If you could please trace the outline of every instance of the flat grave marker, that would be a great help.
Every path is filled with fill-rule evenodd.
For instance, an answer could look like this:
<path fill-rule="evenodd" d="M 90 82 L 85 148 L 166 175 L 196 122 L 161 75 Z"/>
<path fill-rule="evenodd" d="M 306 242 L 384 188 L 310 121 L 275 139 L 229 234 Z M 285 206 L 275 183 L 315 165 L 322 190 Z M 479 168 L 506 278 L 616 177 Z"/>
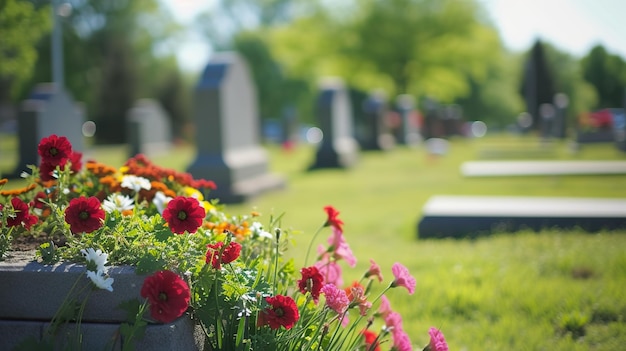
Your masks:
<path fill-rule="evenodd" d="M 613 175 L 626 174 L 626 161 L 559 161 L 555 160 L 543 161 L 470 161 L 464 162 L 461 166 L 461 173 L 466 177 L 489 177 L 512 176 L 533 176 L 556 175 Z"/>
<path fill-rule="evenodd" d="M 497 232 L 512 232 L 527 229 L 531 229 L 536 231 L 546 228 L 560 228 L 564 229 L 579 228 L 591 232 L 626 228 L 626 199 L 600 198 L 556 197 L 490 196 L 464 196 L 438 195 L 430 198 L 422 208 L 422 217 L 418 224 L 418 237 L 423 238 L 446 237 L 470 237 Z"/>

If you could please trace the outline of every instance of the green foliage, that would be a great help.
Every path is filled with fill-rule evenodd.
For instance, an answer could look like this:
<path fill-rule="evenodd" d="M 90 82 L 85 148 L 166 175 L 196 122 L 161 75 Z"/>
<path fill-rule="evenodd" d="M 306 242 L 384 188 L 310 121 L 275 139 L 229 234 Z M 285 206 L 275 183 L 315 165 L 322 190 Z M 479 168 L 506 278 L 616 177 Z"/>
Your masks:
<path fill-rule="evenodd" d="M 584 79 L 593 85 L 597 93 L 598 97 L 597 105 L 593 106 L 597 109 L 602 108 L 619 108 L 624 106 L 626 93 L 626 63 L 620 56 L 611 54 L 601 45 L 596 45 L 581 61 L 583 75 Z"/>
<path fill-rule="evenodd" d="M 51 28 L 51 19 L 49 5 L 36 9 L 30 2 L 19 0 L 1 0 L 0 5 L 0 50 L 0 92 L 10 90 L 12 96 L 4 96 L 0 93 L 0 101 L 15 96 L 24 83 L 30 78 L 38 57 L 36 46 L 38 42 Z"/>

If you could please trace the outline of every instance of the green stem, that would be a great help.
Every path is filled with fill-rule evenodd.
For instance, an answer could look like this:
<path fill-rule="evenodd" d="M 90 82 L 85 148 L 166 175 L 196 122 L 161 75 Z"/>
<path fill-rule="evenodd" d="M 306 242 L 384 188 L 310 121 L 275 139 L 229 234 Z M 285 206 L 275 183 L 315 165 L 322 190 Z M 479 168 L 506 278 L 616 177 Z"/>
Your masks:
<path fill-rule="evenodd" d="M 307 267 L 308 260 L 310 252 L 315 241 L 315 240 L 319 234 L 326 225 L 325 223 L 321 226 L 320 226 L 314 234 L 313 237 L 309 243 L 309 244 L 305 258 L 304 265 L 304 267 Z"/>

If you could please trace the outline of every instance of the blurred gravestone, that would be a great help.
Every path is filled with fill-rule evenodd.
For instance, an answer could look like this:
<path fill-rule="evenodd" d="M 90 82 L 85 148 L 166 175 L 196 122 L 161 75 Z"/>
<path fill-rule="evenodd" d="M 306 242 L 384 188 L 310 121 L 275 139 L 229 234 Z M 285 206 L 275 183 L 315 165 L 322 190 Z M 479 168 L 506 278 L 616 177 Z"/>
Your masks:
<path fill-rule="evenodd" d="M 406 94 L 402 94 L 396 97 L 396 108 L 400 116 L 400 127 L 397 136 L 397 143 L 404 145 L 415 146 L 421 143 L 422 138 L 419 129 L 417 112 L 415 108 L 415 100 L 413 96 Z"/>
<path fill-rule="evenodd" d="M 556 109 L 554 122 L 553 129 L 554 136 L 561 139 L 565 139 L 567 132 L 567 108 L 569 104 L 569 100 L 568 96 L 563 93 L 557 93 L 554 98 L 554 105 Z"/>
<path fill-rule="evenodd" d="M 388 111 L 385 97 L 382 92 L 372 92 L 361 104 L 364 119 L 363 134 L 359 141 L 360 145 L 363 150 L 388 150 L 394 147 L 395 142 L 393 136 L 389 133 L 385 119 Z"/>
<path fill-rule="evenodd" d="M 330 78 L 325 80 L 321 83 L 320 90 L 316 103 L 316 117 L 323 135 L 322 139 L 318 147 L 314 164 L 310 167 L 311 169 L 324 168 L 350 168 L 355 164 L 358 158 L 358 145 L 353 136 L 353 119 L 351 105 L 348 92 L 343 83 L 343 81 L 337 78 Z"/>
<path fill-rule="evenodd" d="M 39 165 L 38 144 L 41 139 L 52 134 L 65 137 L 71 142 L 73 151 L 84 152 L 84 137 L 82 133 L 82 126 L 85 120 L 82 110 L 65 90 L 57 88 L 54 84 L 48 83 L 37 85 L 27 99 L 23 101 L 19 111 L 17 121 L 19 153 L 18 163 L 11 177 L 17 177 L 23 171 L 27 170 L 27 165 Z"/>
<path fill-rule="evenodd" d="M 552 104 L 545 103 L 540 105 L 539 109 L 539 113 L 541 117 L 541 134 L 543 139 L 546 140 L 551 139 L 554 135 L 553 125 L 554 125 L 556 117 L 556 110 Z"/>
<path fill-rule="evenodd" d="M 187 171 L 195 177 L 214 181 L 218 187 L 209 194 L 210 199 L 217 198 L 223 203 L 240 203 L 262 192 L 283 187 L 285 179 L 268 173 L 268 157 L 265 151 L 260 145 L 260 124 L 258 112 L 257 93 L 245 60 L 233 51 L 214 54 L 206 66 L 194 91 L 193 117 L 195 125 L 197 155 Z"/>
<path fill-rule="evenodd" d="M 166 151 L 170 149 L 172 141 L 170 122 L 166 112 L 162 107 L 158 101 L 150 99 L 139 99 L 128 112 L 127 121 L 127 140 L 130 150 L 130 158 L 140 153 L 151 155 Z"/>

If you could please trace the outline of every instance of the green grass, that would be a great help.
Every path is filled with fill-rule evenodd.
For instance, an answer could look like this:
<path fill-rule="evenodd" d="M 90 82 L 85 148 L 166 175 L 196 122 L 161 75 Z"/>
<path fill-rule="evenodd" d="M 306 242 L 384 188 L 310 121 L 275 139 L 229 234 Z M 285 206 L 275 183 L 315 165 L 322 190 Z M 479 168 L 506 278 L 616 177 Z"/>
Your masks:
<path fill-rule="evenodd" d="M 253 209 L 260 211 L 265 217 L 286 213 L 281 226 L 294 229 L 296 263 L 301 264 L 313 234 L 326 218 L 322 206 L 333 205 L 341 212 L 340 217 L 345 223 L 345 235 L 359 261 L 355 269 L 344 266 L 344 279 L 347 283 L 361 275 L 372 257 L 382 266 L 387 282 L 392 276 L 389 268 L 396 261 L 408 267 L 418 281 L 416 293 L 410 297 L 404 289 L 392 289 L 389 293 L 393 308 L 402 314 L 405 328 L 417 347 L 428 342 L 427 330 L 430 326 L 441 327 L 452 350 L 617 350 L 626 344 L 626 230 L 591 234 L 578 231 L 547 230 L 540 233 L 529 232 L 505 233 L 474 239 L 419 240 L 416 231 L 422 205 L 434 194 L 450 194 L 605 197 L 626 198 L 626 176 L 549 176 L 509 178 L 463 178 L 458 168 L 462 162 L 497 155 L 493 150 L 522 159 L 536 156 L 544 149 L 533 137 L 491 136 L 475 140 L 452 140 L 449 155 L 436 159 L 429 158 L 424 149 L 398 148 L 390 152 L 364 152 L 354 169 L 305 171 L 314 160 L 313 148 L 301 147 L 289 153 L 274 146 L 268 146 L 271 172 L 287 177 L 287 189 L 267 193 L 244 204 L 228 205 L 227 212 L 234 214 L 248 213 Z M 557 142 L 547 147 L 544 159 L 599 160 L 626 159 L 613 145 L 587 145 L 574 154 L 566 142 Z M 153 162 L 183 171 L 194 158 L 194 149 L 187 146 L 177 148 L 168 154 L 153 157 Z M 121 165 L 127 157 L 125 147 L 103 147 L 88 152 L 87 156 L 115 166 Z M 0 170 L 6 170 L 7 160 L 3 147 Z M 329 232 L 325 230 L 316 240 L 324 242 Z"/>

